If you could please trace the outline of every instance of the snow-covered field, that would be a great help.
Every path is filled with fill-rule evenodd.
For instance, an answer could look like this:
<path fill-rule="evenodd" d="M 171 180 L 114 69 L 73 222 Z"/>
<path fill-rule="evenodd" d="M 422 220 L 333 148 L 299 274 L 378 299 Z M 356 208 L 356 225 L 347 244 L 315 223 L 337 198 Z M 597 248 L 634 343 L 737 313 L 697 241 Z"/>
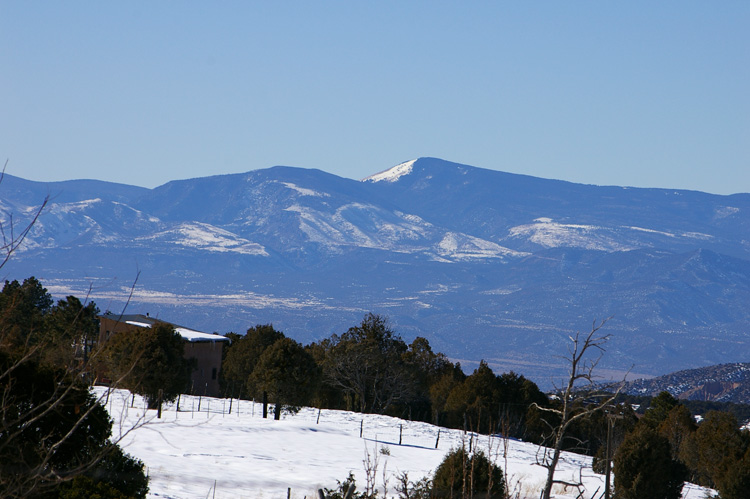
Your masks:
<path fill-rule="evenodd" d="M 304 408 L 296 415 L 283 415 L 281 422 L 262 418 L 261 405 L 246 401 L 232 401 L 230 415 L 230 400 L 203 397 L 200 401 L 197 397 L 182 396 L 178 413 L 175 404 L 165 405 L 161 419 L 157 419 L 156 411 L 144 411 L 145 402 L 136 395 L 133 407 L 130 392 L 114 389 L 107 398 L 106 388 L 96 387 L 94 392 L 104 400 L 114 421 L 113 438 L 130 429 L 121 442 L 125 450 L 145 463 L 150 477 L 150 498 L 188 499 L 197 498 L 284 498 L 317 498 L 317 488 L 335 488 L 337 480 L 343 481 L 351 470 L 356 478 L 359 491 L 363 490 L 366 482 L 364 461 L 369 453 L 371 463 L 377 460 L 377 488 L 382 492 L 387 487 L 389 497 L 396 497 L 396 476 L 406 471 L 413 482 L 431 473 L 451 448 L 472 443 L 493 456 L 501 467 L 507 469 L 502 438 L 482 436 L 472 438 L 463 432 L 390 417 L 331 410 Z M 508 441 L 507 473 L 511 487 L 523 498 L 537 498 L 544 481 L 544 469 L 534 464 L 538 449 L 536 445 L 515 441 Z M 587 498 L 600 497 L 604 489 L 603 477 L 592 472 L 590 457 L 567 453 L 559 468 L 557 477 L 575 479 L 581 470 Z M 687 484 L 682 494 L 685 499 L 703 499 L 707 490 Z M 577 492 L 557 487 L 555 498 L 575 499 Z M 435 447 L 439 431 L 439 445 Z"/>

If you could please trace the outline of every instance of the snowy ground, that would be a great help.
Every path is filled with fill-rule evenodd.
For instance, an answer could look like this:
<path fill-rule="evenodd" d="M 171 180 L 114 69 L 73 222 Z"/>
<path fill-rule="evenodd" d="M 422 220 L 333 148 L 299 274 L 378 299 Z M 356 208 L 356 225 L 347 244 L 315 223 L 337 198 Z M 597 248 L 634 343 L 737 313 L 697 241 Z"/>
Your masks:
<path fill-rule="evenodd" d="M 261 405 L 246 401 L 233 400 L 231 414 L 228 400 L 208 398 L 199 399 L 195 397 L 181 397 L 179 413 L 174 403 L 164 407 L 161 420 L 156 418 L 156 411 L 145 411 L 143 399 L 136 397 L 132 408 L 130 392 L 115 389 L 108 397 L 107 408 L 115 421 L 113 435 L 135 427 L 122 440 L 123 449 L 145 462 L 150 478 L 150 498 L 186 499 L 199 498 L 284 498 L 317 498 L 316 490 L 323 487 L 334 488 L 338 479 L 343 481 L 351 471 L 356 477 L 359 491 L 363 490 L 366 480 L 364 461 L 368 453 L 371 461 L 378 460 L 377 485 L 381 492 L 386 485 L 389 497 L 395 497 L 396 475 L 406 471 L 413 481 L 431 473 L 451 448 L 469 444 L 470 435 L 420 422 L 412 422 L 390 417 L 331 410 L 303 409 L 296 415 L 284 415 L 280 422 L 262 418 Z M 544 481 L 544 469 L 534 464 L 538 449 L 535 445 L 509 440 L 507 456 L 507 474 L 511 485 L 521 498 L 537 498 Z M 590 457 L 567 453 L 557 475 L 561 478 L 577 478 L 581 469 L 587 498 L 600 497 L 604 489 L 603 477 L 592 472 Z M 503 439 L 480 436 L 472 442 L 495 458 L 502 468 L 506 468 Z M 687 484 L 682 494 L 684 499 L 703 499 L 708 490 Z M 557 488 L 555 498 L 573 499 L 577 495 L 573 490 Z M 107 388 L 95 387 L 95 392 L 105 400 Z M 434 449 L 439 430 L 440 434 L 438 449 Z"/>

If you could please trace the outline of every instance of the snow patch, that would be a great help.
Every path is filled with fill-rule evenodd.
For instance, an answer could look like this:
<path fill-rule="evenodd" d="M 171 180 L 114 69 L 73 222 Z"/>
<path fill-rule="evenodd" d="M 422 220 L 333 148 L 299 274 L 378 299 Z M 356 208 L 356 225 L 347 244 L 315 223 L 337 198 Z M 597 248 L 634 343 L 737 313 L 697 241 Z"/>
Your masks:
<path fill-rule="evenodd" d="M 696 232 L 685 232 L 680 235 L 687 238 L 705 240 L 708 240 L 713 239 L 714 236 L 708 234 Z"/>
<path fill-rule="evenodd" d="M 715 218 L 724 218 L 735 214 L 741 211 L 736 207 L 724 206 L 722 207 L 717 207 L 715 210 Z"/>
<path fill-rule="evenodd" d="M 386 212 L 372 205 L 361 203 L 348 203 L 336 209 L 334 213 L 325 213 L 297 204 L 287 207 L 286 211 L 298 213 L 300 230 L 306 235 L 309 241 L 321 244 L 330 249 L 334 249 L 341 246 L 350 246 L 406 252 L 420 251 L 426 248 L 425 242 L 418 244 L 429 236 L 430 225 L 417 216 Z"/>
<path fill-rule="evenodd" d="M 99 198 L 95 198 L 77 202 L 67 203 L 62 203 L 60 204 L 54 203 L 51 208 L 51 211 L 66 213 L 68 213 L 88 208 L 103 201 Z"/>
<path fill-rule="evenodd" d="M 295 184 L 288 182 L 280 182 L 285 186 L 290 189 L 295 191 L 303 196 L 320 197 L 330 197 L 330 194 L 326 193 L 322 193 L 311 189 L 300 187 Z"/>
<path fill-rule="evenodd" d="M 671 238 L 677 237 L 675 234 L 667 232 L 650 229 L 638 227 L 636 226 L 626 226 L 627 229 L 643 232 L 656 234 L 663 235 L 669 237 L 673 237 Z"/>
<path fill-rule="evenodd" d="M 230 342 L 229 338 L 215 334 L 211 334 L 182 327 L 175 327 L 175 331 L 184 339 L 189 342 L 203 342 L 207 341 L 216 342 Z"/>
<path fill-rule="evenodd" d="M 437 252 L 442 256 L 461 260 L 483 258 L 492 258 L 519 257 L 528 255 L 528 253 L 518 252 L 489 241 L 460 233 L 448 232 L 437 245 Z"/>
<path fill-rule="evenodd" d="M 512 227 L 509 231 L 509 237 L 516 238 L 524 238 L 545 248 L 564 247 L 575 247 L 584 249 L 606 251 L 628 251 L 637 247 L 618 242 L 617 238 L 607 234 L 610 229 L 592 225 L 574 224 L 563 224 L 555 222 L 551 218 L 542 217 L 534 220 L 535 223 Z"/>
<path fill-rule="evenodd" d="M 140 238 L 142 240 L 160 240 L 181 246 L 213 252 L 229 252 L 247 255 L 269 256 L 263 246 L 240 237 L 228 231 L 204 223 L 182 223 L 176 228 Z"/>

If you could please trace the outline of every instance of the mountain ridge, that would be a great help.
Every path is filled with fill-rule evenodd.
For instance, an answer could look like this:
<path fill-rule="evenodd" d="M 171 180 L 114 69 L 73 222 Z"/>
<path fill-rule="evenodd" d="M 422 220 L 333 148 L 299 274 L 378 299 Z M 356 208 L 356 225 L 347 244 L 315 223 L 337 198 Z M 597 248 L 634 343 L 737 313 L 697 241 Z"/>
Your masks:
<path fill-rule="evenodd" d="M 648 379 L 640 379 L 627 382 L 622 391 L 626 394 L 655 396 L 665 390 L 678 399 L 750 404 L 750 363 L 729 363 L 684 370 Z"/>
<path fill-rule="evenodd" d="M 64 195 L 53 198 L 22 248 L 3 270 L 9 278 L 39 277 L 57 295 L 89 292 L 102 308 L 122 307 L 133 279 L 141 272 L 130 307 L 182 317 L 191 327 L 212 331 L 241 331 L 257 323 L 271 322 L 300 341 L 311 341 L 346 330 L 369 311 L 389 315 L 404 337 L 425 336 L 439 350 L 471 367 L 483 357 L 498 369 L 515 369 L 539 380 L 564 370 L 549 359 L 565 345 L 569 334 L 587 327 L 594 318 L 615 317 L 608 324 L 614 339 L 604 362 L 611 373 L 624 372 L 634 363 L 641 374 L 655 375 L 682 368 L 742 360 L 748 353 L 750 272 L 750 194 L 718 195 L 689 191 L 586 185 L 495 171 L 423 157 L 356 181 L 317 170 L 278 166 L 236 174 L 173 181 L 152 189 L 69 180 Z M 0 183 L 0 213 L 6 226 L 12 213 L 16 222 L 49 192 L 50 184 Z M 394 182 L 366 180 L 379 174 L 383 179 L 398 175 Z"/>

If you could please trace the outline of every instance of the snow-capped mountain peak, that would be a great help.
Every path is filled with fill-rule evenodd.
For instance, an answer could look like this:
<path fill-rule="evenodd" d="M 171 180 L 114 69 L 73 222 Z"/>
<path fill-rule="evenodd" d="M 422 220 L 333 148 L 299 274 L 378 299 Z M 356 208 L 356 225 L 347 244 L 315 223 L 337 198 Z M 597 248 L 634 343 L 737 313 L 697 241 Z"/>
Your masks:
<path fill-rule="evenodd" d="M 364 178 L 363 181 L 376 182 L 384 181 L 389 182 L 396 182 L 399 178 L 412 172 L 414 163 L 418 160 L 414 159 L 397 165 L 389 169 Z"/>

